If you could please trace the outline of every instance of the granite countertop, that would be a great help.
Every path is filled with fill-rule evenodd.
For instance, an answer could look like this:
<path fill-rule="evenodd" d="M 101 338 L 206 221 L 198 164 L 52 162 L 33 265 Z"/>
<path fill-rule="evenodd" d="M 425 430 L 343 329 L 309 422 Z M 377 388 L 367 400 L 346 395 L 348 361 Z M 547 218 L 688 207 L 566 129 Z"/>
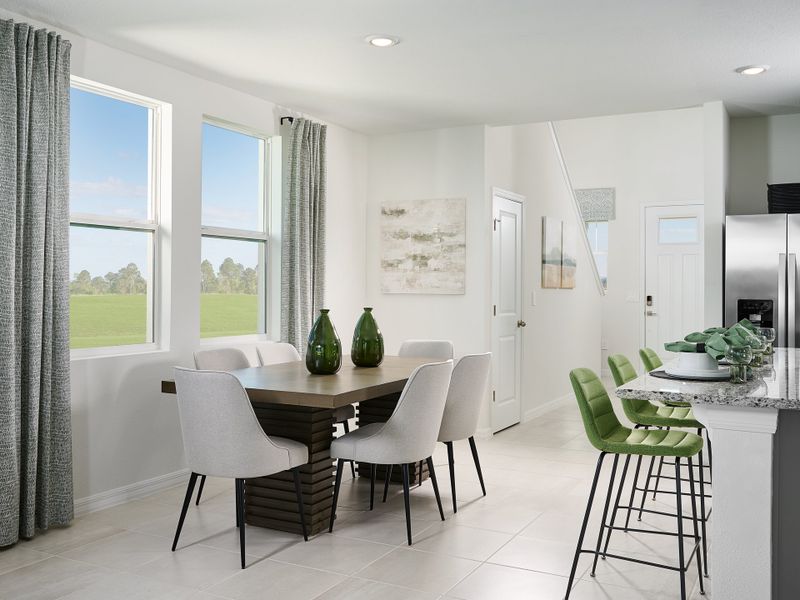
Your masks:
<path fill-rule="evenodd" d="M 670 401 L 690 402 L 694 404 L 706 404 L 800 410 L 800 395 L 797 390 L 800 379 L 800 348 L 776 348 L 771 364 L 755 370 L 753 379 L 744 384 L 734 384 L 727 381 L 685 381 L 664 379 L 643 375 L 617 388 L 616 395 L 621 398 L 644 399 L 657 402 Z"/>

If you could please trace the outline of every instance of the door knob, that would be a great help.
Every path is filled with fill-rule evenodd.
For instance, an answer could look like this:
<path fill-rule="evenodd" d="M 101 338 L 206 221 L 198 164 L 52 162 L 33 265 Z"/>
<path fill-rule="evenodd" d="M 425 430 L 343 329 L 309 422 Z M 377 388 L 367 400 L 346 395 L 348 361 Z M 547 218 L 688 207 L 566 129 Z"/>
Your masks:
<path fill-rule="evenodd" d="M 525 321 L 523 320 L 518 320 L 517 323 L 517 327 L 523 328 L 527 325 Z"/>

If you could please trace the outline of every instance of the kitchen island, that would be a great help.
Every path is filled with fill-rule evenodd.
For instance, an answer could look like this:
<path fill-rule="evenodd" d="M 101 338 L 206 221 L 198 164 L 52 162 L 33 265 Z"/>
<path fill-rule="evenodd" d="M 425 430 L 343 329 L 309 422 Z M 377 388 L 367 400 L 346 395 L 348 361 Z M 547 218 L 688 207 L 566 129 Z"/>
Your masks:
<path fill-rule="evenodd" d="M 724 600 L 786 600 L 800 598 L 800 478 L 800 400 L 798 392 L 798 380 L 800 369 L 800 349 L 776 348 L 771 364 L 755 370 L 753 379 L 743 384 L 673 380 L 644 375 L 617 388 L 616 393 L 619 398 L 645 399 L 657 403 L 668 401 L 691 402 L 696 418 L 707 427 L 713 445 L 713 516 L 709 535 L 711 546 L 710 564 L 714 598 Z"/>

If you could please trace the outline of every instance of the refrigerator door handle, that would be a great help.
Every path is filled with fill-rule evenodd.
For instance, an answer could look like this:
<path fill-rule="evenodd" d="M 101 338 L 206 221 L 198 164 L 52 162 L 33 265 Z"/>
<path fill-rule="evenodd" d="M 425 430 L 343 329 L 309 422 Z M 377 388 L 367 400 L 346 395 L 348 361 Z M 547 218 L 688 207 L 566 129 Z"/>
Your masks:
<path fill-rule="evenodd" d="M 796 296 L 797 292 L 796 285 L 796 273 L 797 269 L 796 254 L 792 253 L 788 255 L 788 268 L 787 297 L 788 301 L 787 314 L 788 319 L 787 336 L 787 347 L 797 347 L 797 338 L 795 326 L 796 322 Z"/>
<path fill-rule="evenodd" d="M 776 321 L 778 328 L 778 337 L 776 341 L 778 346 L 787 347 L 787 340 L 790 339 L 786 331 L 786 287 L 786 253 L 779 253 L 778 258 L 777 308 L 777 317 Z"/>

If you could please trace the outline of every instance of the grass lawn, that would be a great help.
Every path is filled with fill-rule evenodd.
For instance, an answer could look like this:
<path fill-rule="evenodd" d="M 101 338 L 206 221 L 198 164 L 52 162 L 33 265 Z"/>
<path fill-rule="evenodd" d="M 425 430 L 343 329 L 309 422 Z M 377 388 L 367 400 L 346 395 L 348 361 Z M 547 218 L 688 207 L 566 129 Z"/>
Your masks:
<path fill-rule="evenodd" d="M 146 343 L 147 312 L 146 295 L 72 295 L 70 301 L 71 348 L 86 348 L 138 344 Z M 201 337 L 217 337 L 256 333 L 258 322 L 258 295 L 236 294 L 201 294 Z"/>

